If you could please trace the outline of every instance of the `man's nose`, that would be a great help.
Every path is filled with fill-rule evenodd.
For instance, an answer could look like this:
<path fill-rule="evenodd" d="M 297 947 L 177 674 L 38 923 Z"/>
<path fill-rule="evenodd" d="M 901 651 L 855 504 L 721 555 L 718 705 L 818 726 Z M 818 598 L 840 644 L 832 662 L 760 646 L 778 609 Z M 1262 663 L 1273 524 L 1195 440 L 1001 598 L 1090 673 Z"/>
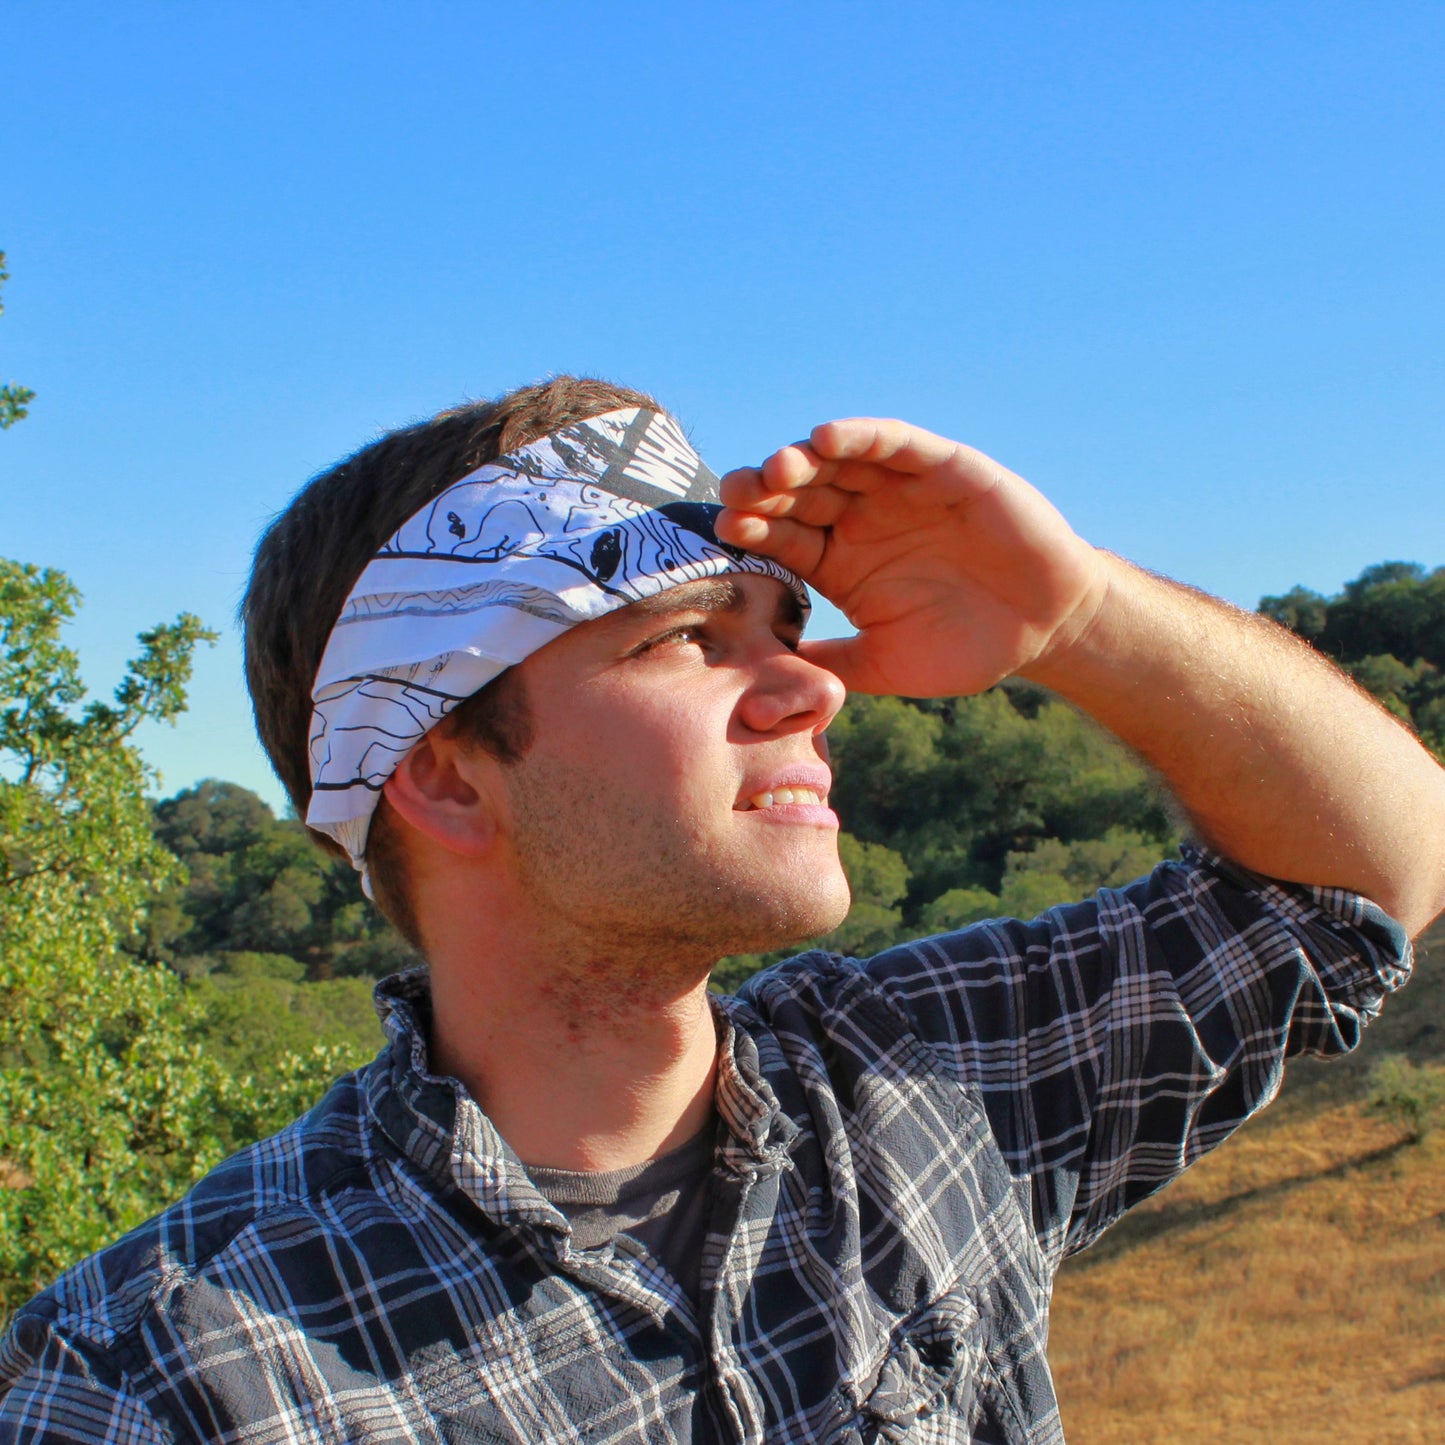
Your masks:
<path fill-rule="evenodd" d="M 756 677 L 743 698 L 738 715 L 743 724 L 754 733 L 822 732 L 841 709 L 846 697 L 844 685 L 836 675 L 786 648 L 758 663 Z"/>

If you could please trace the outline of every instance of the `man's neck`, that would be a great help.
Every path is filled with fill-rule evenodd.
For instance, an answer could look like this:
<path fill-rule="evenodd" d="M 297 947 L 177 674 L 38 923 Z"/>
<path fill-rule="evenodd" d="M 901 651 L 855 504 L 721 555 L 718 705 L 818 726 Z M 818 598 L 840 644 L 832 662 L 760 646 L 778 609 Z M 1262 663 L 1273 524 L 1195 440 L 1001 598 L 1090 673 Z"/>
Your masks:
<path fill-rule="evenodd" d="M 430 1044 L 433 1070 L 459 1079 L 524 1163 L 591 1172 L 624 1168 L 658 1156 L 696 1136 L 712 1118 L 718 1044 L 705 981 L 661 983 L 656 972 L 634 965 L 625 971 L 593 964 L 559 969 L 555 962 L 510 957 L 502 968 L 471 960 L 469 968 L 438 958 L 432 961 L 433 1027 Z"/>

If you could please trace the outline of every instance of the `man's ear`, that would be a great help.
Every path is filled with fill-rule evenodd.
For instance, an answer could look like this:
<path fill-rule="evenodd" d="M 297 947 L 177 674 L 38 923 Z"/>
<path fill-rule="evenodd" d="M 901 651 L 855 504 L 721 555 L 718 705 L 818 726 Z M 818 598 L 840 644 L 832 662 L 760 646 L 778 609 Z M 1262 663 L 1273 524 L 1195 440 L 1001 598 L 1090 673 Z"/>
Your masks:
<path fill-rule="evenodd" d="M 481 749 L 464 746 L 443 727 L 431 730 L 407 752 L 384 786 L 383 793 L 390 807 L 409 825 L 450 853 L 466 857 L 481 857 L 492 849 L 498 836 L 497 804 L 501 793 L 495 775 L 500 765 Z"/>

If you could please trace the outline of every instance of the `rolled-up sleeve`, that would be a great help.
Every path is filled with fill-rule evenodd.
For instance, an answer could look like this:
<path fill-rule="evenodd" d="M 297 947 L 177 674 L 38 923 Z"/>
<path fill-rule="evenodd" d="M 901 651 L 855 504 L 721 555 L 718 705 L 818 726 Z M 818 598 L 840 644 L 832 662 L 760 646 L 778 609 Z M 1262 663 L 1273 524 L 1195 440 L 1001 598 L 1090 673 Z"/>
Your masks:
<path fill-rule="evenodd" d="M 1026 921 L 998 920 L 890 950 L 863 966 L 964 1086 L 979 1097 L 1011 1172 L 1029 1190 L 1040 1244 L 1054 1260 L 1089 1243 L 1125 1210 L 1157 1190 L 1274 1096 L 1291 1054 L 1342 1054 L 1357 1045 L 1362 1029 L 1410 972 L 1410 946 L 1402 928 L 1368 900 L 1343 890 L 1295 886 L 1257 877 L 1198 847 L 1186 846 L 1181 861 L 1165 863 L 1142 880 Z"/>

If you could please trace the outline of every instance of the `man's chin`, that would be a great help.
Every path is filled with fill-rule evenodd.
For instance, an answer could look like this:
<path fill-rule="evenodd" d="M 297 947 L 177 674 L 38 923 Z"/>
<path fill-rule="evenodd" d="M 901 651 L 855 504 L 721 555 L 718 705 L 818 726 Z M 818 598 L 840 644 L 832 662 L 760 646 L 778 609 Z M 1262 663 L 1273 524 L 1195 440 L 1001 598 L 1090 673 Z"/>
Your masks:
<path fill-rule="evenodd" d="M 808 943 L 820 939 L 838 927 L 847 916 L 851 902 L 844 884 L 840 897 L 826 899 L 813 895 L 770 910 L 752 920 L 752 927 L 730 929 L 726 945 L 720 949 L 720 956 L 749 953 L 767 953 Z M 741 913 L 735 922 L 742 924 Z"/>

